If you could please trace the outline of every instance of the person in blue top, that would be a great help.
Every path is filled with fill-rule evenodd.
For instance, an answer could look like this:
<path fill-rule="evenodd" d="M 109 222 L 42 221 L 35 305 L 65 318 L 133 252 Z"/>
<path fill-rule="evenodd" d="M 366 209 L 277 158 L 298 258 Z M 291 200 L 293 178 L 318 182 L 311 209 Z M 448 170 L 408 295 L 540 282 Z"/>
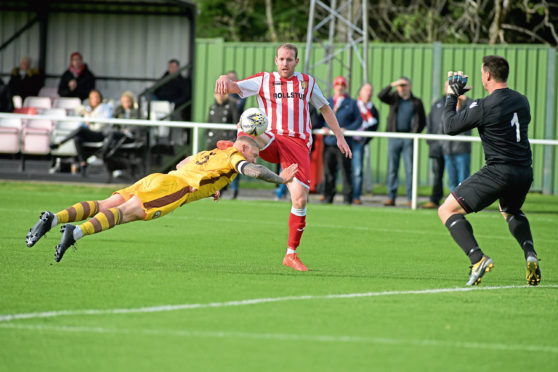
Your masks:
<path fill-rule="evenodd" d="M 336 175 L 340 167 L 343 180 L 343 195 L 345 204 L 352 204 L 353 200 L 353 188 L 351 170 L 351 159 L 344 156 L 337 146 L 337 141 L 335 136 L 325 136 L 324 141 L 324 186 L 323 201 L 326 203 L 332 203 L 336 192 Z M 346 92 L 347 86 L 347 81 L 343 76 L 336 77 L 333 84 L 334 94 L 328 101 L 334 112 L 342 130 L 358 130 L 362 123 L 362 117 L 356 100 L 352 99 Z M 346 137 L 347 144 L 351 147 L 353 141 L 352 137 Z M 325 132 L 328 133 L 329 129 L 325 123 Z"/>

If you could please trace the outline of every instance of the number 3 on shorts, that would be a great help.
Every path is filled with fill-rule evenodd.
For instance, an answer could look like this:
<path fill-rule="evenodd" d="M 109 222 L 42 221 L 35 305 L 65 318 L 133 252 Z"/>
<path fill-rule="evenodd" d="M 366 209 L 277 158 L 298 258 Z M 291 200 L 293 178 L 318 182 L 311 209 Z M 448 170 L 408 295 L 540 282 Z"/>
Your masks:
<path fill-rule="evenodd" d="M 519 122 L 517 113 L 514 113 L 513 117 L 511 121 L 511 125 L 512 127 L 515 126 L 516 134 L 516 142 L 520 142 L 520 133 Z"/>

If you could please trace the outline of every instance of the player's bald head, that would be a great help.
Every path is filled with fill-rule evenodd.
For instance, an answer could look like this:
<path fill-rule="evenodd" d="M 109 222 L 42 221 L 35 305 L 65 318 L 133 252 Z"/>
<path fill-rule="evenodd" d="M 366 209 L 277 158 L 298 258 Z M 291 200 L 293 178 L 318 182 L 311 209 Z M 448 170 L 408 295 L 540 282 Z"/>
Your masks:
<path fill-rule="evenodd" d="M 281 49 L 286 49 L 290 50 L 294 52 L 294 58 L 297 59 L 298 57 L 298 48 L 293 44 L 288 43 L 284 43 L 284 44 L 279 45 L 276 50 L 276 58 L 278 55 L 278 51 Z"/>
<path fill-rule="evenodd" d="M 240 144 L 238 145 L 244 144 L 252 146 L 258 149 L 260 149 L 258 144 L 256 141 L 256 140 L 249 136 L 240 136 L 236 139 L 235 143 L 235 147 L 237 147 L 236 144 Z"/>

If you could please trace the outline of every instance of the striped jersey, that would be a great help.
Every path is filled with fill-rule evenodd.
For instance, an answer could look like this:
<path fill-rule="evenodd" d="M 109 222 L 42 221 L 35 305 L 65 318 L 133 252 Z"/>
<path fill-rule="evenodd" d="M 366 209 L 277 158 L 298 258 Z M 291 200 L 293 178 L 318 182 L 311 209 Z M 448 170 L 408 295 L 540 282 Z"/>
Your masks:
<path fill-rule="evenodd" d="M 242 98 L 257 95 L 258 106 L 266 113 L 269 121 L 268 130 L 275 134 L 300 138 L 306 141 L 309 147 L 312 140 L 311 131 L 312 127 L 310 121 L 309 102 L 319 109 L 328 103 L 315 80 L 312 76 L 296 72 L 289 78 L 281 78 L 278 72 L 262 72 L 237 82 Z"/>

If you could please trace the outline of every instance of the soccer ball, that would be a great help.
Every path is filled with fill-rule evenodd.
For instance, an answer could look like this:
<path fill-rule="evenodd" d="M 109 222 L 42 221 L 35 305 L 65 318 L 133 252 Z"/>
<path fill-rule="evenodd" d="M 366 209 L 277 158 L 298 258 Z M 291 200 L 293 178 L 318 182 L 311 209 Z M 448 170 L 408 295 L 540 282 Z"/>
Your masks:
<path fill-rule="evenodd" d="M 243 112 L 240 118 L 240 126 L 243 132 L 250 135 L 257 136 L 261 135 L 266 130 L 268 125 L 268 121 L 267 117 L 263 111 L 258 108 L 249 108 Z"/>

